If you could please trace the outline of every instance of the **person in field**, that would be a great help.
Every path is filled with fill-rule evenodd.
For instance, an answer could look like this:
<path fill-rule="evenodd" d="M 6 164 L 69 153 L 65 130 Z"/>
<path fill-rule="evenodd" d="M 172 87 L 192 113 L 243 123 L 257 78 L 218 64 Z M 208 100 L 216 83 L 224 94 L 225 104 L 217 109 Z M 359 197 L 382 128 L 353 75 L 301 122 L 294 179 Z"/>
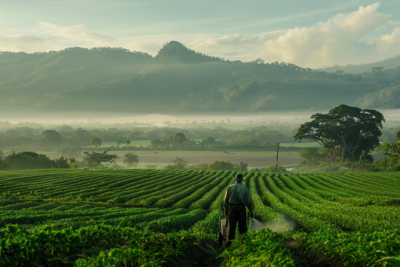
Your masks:
<path fill-rule="evenodd" d="M 227 233 L 226 238 L 226 244 L 228 247 L 231 243 L 230 239 L 231 240 L 235 239 L 236 224 L 238 224 L 240 234 L 247 232 L 246 217 L 246 207 L 248 208 L 250 213 L 250 217 L 254 217 L 253 216 L 254 205 L 249 191 L 247 187 L 242 184 L 242 181 L 244 181 L 242 174 L 239 173 L 234 177 L 235 183 L 227 187 L 225 196 L 224 197 L 224 212 L 227 217 L 228 221 Z"/>

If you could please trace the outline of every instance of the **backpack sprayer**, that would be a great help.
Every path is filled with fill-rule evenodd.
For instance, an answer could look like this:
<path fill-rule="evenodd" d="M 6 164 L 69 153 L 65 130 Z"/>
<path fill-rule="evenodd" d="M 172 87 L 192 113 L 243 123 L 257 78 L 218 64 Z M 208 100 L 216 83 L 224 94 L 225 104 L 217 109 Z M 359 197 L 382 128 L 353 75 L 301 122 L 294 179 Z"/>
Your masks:
<path fill-rule="evenodd" d="M 226 241 L 227 230 L 228 222 L 227 216 L 220 216 L 219 219 L 219 231 L 217 236 L 218 238 L 218 242 L 221 246 L 223 242 Z M 224 217 L 224 219 L 220 219 L 223 217 Z"/>

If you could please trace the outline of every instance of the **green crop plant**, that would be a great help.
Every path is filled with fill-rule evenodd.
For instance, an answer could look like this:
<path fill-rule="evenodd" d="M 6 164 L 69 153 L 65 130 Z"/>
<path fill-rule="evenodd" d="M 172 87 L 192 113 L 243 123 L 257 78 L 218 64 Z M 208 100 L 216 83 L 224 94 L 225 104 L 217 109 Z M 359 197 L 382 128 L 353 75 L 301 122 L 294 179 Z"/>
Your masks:
<path fill-rule="evenodd" d="M 222 202 L 226 189 L 236 172 L 224 171 L 168 170 L 83 170 L 54 169 L 28 171 L 0 172 L 0 191 L 7 195 L 0 198 L 0 255 L 0 266 L 22 266 L 45 265 L 52 261 L 68 262 L 71 255 L 88 255 L 73 264 L 79 266 L 101 266 L 105 265 L 124 266 L 132 263 L 150 266 L 156 266 L 183 251 L 192 243 L 215 237 L 218 230 L 218 219 L 223 214 Z M 353 174 L 339 173 L 266 174 L 243 172 L 256 208 L 254 214 L 267 223 L 276 223 L 276 215 L 282 212 L 298 223 L 302 230 L 285 232 L 278 235 L 266 230 L 248 234 L 246 238 L 223 252 L 222 257 L 226 266 L 266 266 L 274 264 L 280 266 L 293 266 L 293 258 L 282 244 L 282 237 L 293 239 L 308 252 L 342 262 L 346 266 L 396 266 L 400 252 L 400 215 L 397 207 L 400 202 L 400 175 L 394 172 Z M 158 240 L 167 241 L 165 249 Z M 15 197 L 11 192 L 20 192 Z"/>
<path fill-rule="evenodd" d="M 222 266 L 239 266 L 250 267 L 254 266 L 259 267 L 275 266 L 290 267 L 295 267 L 294 259 L 290 251 L 285 246 L 282 239 L 280 239 L 278 235 L 267 229 L 264 229 L 244 234 L 237 240 L 234 241 L 233 245 L 225 250 L 219 257 L 223 259 Z"/>

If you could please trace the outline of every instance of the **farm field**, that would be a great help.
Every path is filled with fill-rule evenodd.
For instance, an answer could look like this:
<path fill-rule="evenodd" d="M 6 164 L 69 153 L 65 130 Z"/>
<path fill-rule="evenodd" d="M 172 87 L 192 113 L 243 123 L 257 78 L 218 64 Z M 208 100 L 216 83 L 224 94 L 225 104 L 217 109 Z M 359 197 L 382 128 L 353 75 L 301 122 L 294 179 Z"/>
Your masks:
<path fill-rule="evenodd" d="M 302 147 L 300 148 L 309 147 L 320 147 L 321 145 L 316 142 L 308 142 L 310 143 L 302 142 L 295 142 L 291 143 L 280 143 L 280 146 L 283 147 L 292 147 L 290 146 L 297 147 Z"/>
<path fill-rule="evenodd" d="M 112 153 L 117 155 L 121 158 L 116 160 L 119 165 L 123 165 L 123 158 L 126 153 L 132 152 L 139 156 L 139 168 L 144 168 L 149 164 L 158 164 L 159 168 L 173 163 L 172 160 L 178 157 L 188 161 L 190 165 L 196 164 L 207 163 L 209 164 L 217 160 L 222 161 L 229 161 L 236 164 L 243 162 L 248 163 L 250 167 L 267 167 L 276 163 L 276 152 L 262 151 L 230 151 L 230 155 L 221 151 L 157 151 L 157 154 L 152 151 L 112 151 Z M 299 156 L 298 152 L 285 152 L 279 152 L 279 161 L 280 165 L 295 165 L 305 160 Z M 37 153 L 42 153 L 53 159 L 59 157 L 59 154 L 52 152 L 39 152 Z M 75 157 L 80 160 L 83 158 L 83 154 Z M 88 151 L 92 151 L 89 148 Z"/>
<path fill-rule="evenodd" d="M 64 266 L 69 262 L 78 266 L 125 266 L 123 262 L 138 266 L 162 266 L 185 257 L 177 251 L 185 251 L 194 243 L 202 244 L 215 237 L 218 230 L 218 218 L 222 213 L 222 200 L 227 186 L 232 183 L 235 172 L 227 171 L 159 170 L 51 170 L 0 172 L 0 191 L 2 195 L 0 202 L 0 266 L 28 266 L 33 263 L 42 266 Z M 236 251 L 237 245 L 221 251 L 226 266 L 294 266 L 297 262 L 295 253 L 287 244 L 296 244 L 340 266 L 397 266 L 389 262 L 390 258 L 400 256 L 400 211 L 397 206 L 400 201 L 400 175 L 396 173 L 350 174 L 268 174 L 245 172 L 245 184 L 250 190 L 255 206 L 255 217 L 267 223 L 268 227 L 279 225 L 280 233 L 264 230 L 250 233 L 242 245 L 243 252 Z M 294 229 L 280 214 L 285 214 L 299 225 L 300 230 Z M 215 250 L 211 255 L 218 256 Z"/>
<path fill-rule="evenodd" d="M 211 163 L 215 161 L 229 161 L 236 164 L 243 162 L 248 163 L 249 167 L 267 167 L 276 163 L 276 152 L 260 151 L 231 151 L 230 155 L 221 151 L 157 151 L 157 155 L 152 151 L 135 151 L 133 152 L 139 156 L 140 163 L 147 164 L 172 164 L 172 160 L 177 157 L 182 158 L 192 164 Z M 279 159 L 280 165 L 295 165 L 305 160 L 299 156 L 297 152 L 279 152 Z M 121 159 L 116 161 L 122 164 L 122 159 L 126 152 L 117 151 L 113 151 L 113 154 L 117 154 Z"/>
<path fill-rule="evenodd" d="M 151 143 L 151 140 L 130 140 L 130 144 L 129 145 L 125 144 L 121 144 L 120 147 L 134 147 L 132 146 L 141 147 L 139 146 L 146 147 L 150 147 Z M 101 147 L 108 148 L 106 147 L 116 146 L 118 145 L 114 142 L 102 142 Z M 88 148 L 92 148 L 95 146 L 88 146 Z"/>
<path fill-rule="evenodd" d="M 298 147 L 320 147 L 320 144 L 319 144 L 315 142 L 308 143 L 302 142 L 303 143 L 295 142 L 293 143 L 280 143 L 281 148 L 282 147 L 291 147 L 289 146 Z M 150 147 L 151 145 L 151 140 L 131 140 L 131 142 L 129 145 L 125 144 L 121 144 L 120 147 L 134 147 L 132 146 L 141 147 L 139 146 L 146 147 Z M 107 147 L 116 146 L 116 142 L 103 142 L 101 146 L 106 148 Z M 89 146 L 86 148 L 92 148 L 95 146 Z M 201 141 L 201 139 L 194 139 L 197 141 Z"/>

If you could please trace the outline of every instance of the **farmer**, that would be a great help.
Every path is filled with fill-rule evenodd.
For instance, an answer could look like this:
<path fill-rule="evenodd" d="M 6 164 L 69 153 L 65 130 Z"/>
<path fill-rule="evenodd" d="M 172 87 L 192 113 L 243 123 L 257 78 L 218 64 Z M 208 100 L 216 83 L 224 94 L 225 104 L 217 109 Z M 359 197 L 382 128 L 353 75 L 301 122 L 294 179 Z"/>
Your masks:
<path fill-rule="evenodd" d="M 234 177 L 235 183 L 227 187 L 226 193 L 224 197 L 224 212 L 228 219 L 227 235 L 226 241 L 226 245 L 230 246 L 231 242 L 235 237 L 236 226 L 237 222 L 239 226 L 239 233 L 242 234 L 247 232 L 246 217 L 246 206 L 250 212 L 250 217 L 253 217 L 254 204 L 250 195 L 248 188 L 241 184 L 244 180 L 242 175 L 243 174 L 239 173 Z"/>

